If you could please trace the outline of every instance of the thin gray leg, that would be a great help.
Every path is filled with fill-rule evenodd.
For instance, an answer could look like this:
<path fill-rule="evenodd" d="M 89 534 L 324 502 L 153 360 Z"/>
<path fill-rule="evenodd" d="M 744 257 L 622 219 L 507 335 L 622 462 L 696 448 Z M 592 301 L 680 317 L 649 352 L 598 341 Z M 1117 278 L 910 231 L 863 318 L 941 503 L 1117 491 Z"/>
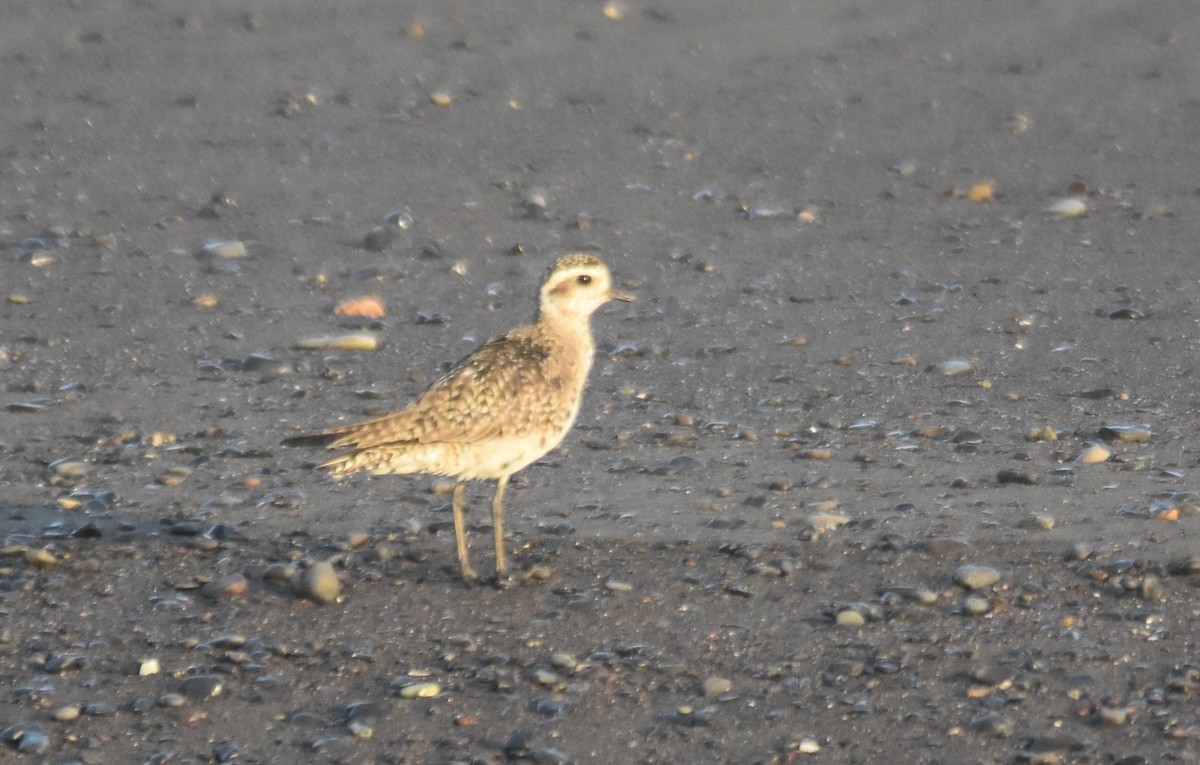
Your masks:
<path fill-rule="evenodd" d="M 503 583 L 508 577 L 504 551 L 504 537 L 502 516 L 503 510 L 503 494 L 510 477 L 506 475 L 498 479 L 492 506 L 492 512 L 496 557 L 496 571 L 498 583 Z"/>
<path fill-rule="evenodd" d="M 470 564 L 466 537 L 464 505 L 464 492 L 467 481 L 464 479 L 457 482 L 453 493 L 452 504 L 458 556 L 461 574 L 464 579 L 473 582 L 478 576 Z"/>

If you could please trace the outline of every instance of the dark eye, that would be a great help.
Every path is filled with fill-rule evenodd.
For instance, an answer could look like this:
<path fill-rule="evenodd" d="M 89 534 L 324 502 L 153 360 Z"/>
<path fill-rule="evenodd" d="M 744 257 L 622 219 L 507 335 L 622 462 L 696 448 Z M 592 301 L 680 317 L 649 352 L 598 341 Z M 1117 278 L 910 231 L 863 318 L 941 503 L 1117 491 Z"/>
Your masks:
<path fill-rule="evenodd" d="M 582 274 L 577 277 L 577 282 L 582 285 L 589 285 L 592 281 L 592 277 L 587 274 Z"/>

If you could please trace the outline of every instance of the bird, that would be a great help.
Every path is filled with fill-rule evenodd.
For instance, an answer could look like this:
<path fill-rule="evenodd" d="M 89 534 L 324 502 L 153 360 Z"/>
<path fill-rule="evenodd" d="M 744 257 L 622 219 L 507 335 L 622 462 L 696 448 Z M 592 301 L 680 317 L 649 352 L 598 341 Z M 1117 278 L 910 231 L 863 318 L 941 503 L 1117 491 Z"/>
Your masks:
<path fill-rule="evenodd" d="M 595 352 L 589 317 L 609 300 L 636 302 L 635 296 L 615 290 L 610 270 L 599 258 L 587 253 L 571 253 L 560 258 L 547 269 L 540 288 L 535 322 L 495 337 L 465 357 L 400 411 L 355 424 L 333 428 L 300 439 L 316 438 L 342 453 L 318 465 L 338 479 L 362 471 L 378 475 L 422 473 L 455 478 L 452 507 L 460 575 L 470 583 L 479 579 L 470 562 L 465 525 L 464 491 L 471 480 L 495 480 L 496 486 L 491 505 L 497 583 L 507 581 L 502 515 L 505 490 L 512 476 L 553 449 L 563 440 L 575 422 Z"/>

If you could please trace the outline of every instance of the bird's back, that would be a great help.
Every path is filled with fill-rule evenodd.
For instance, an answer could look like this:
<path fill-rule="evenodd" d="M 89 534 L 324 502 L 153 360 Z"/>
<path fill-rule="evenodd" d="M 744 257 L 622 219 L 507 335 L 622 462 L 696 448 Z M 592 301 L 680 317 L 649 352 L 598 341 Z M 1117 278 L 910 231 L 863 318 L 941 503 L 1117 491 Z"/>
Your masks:
<path fill-rule="evenodd" d="M 421 472 L 472 478 L 496 478 L 517 471 L 558 445 L 573 424 L 594 350 L 586 326 L 582 338 L 534 324 L 496 338 L 469 355 L 401 411 L 341 429 L 327 430 L 333 448 L 347 447 L 351 450 L 322 464 L 338 476 L 362 470 L 379 473 Z"/>

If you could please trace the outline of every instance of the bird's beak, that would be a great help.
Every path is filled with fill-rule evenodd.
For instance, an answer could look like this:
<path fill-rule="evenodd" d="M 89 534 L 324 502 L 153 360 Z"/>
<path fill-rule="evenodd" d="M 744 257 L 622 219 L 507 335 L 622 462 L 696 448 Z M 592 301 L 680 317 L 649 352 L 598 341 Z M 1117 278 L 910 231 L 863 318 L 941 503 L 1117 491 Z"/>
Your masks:
<path fill-rule="evenodd" d="M 607 296 L 611 299 L 626 302 L 637 302 L 636 296 L 614 290 L 610 290 Z"/>

